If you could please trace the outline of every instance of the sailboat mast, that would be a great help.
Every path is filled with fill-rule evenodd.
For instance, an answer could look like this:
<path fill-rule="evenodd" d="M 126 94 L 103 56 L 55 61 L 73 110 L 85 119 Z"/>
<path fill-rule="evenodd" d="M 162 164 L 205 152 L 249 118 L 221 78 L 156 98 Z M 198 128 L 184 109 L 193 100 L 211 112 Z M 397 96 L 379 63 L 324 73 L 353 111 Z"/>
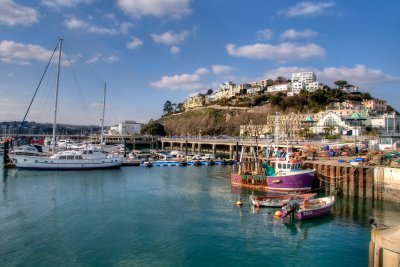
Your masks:
<path fill-rule="evenodd" d="M 56 88 L 55 99 L 54 112 L 53 131 L 52 137 L 53 139 L 52 150 L 53 154 L 55 154 L 56 138 L 55 139 L 56 133 L 57 114 L 58 104 L 58 99 L 59 87 L 60 77 L 61 57 L 62 49 L 63 39 L 59 39 L 59 51 L 58 62 L 57 73 Z"/>
<path fill-rule="evenodd" d="M 103 142 L 103 132 L 104 126 L 105 112 L 106 96 L 106 86 L 107 86 L 105 82 L 104 87 L 103 104 L 102 118 L 101 123 L 101 128 L 100 145 L 100 146 L 102 150 Z"/>

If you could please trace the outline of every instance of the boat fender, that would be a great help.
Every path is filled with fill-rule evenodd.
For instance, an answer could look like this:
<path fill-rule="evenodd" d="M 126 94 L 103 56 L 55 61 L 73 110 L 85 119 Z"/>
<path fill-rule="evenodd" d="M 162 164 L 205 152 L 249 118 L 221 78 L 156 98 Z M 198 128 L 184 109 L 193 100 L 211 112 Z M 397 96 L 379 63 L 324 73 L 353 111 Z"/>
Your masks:
<path fill-rule="evenodd" d="M 255 205 L 258 209 L 260 206 L 259 201 L 258 203 L 257 201 Z"/>
<path fill-rule="evenodd" d="M 282 212 L 279 210 L 274 213 L 275 217 L 282 217 Z"/>

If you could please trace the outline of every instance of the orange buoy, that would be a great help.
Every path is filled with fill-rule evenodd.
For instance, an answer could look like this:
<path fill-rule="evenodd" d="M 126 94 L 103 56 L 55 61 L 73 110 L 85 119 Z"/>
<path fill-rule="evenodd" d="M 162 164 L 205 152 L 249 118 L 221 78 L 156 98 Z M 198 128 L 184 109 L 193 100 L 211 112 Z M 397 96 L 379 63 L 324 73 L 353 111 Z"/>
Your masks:
<path fill-rule="evenodd" d="M 274 215 L 276 216 L 274 217 L 282 217 L 282 213 L 279 209 L 278 211 L 276 211 Z"/>
<path fill-rule="evenodd" d="M 257 201 L 255 205 L 258 209 L 260 206 L 259 201 L 258 203 Z"/>

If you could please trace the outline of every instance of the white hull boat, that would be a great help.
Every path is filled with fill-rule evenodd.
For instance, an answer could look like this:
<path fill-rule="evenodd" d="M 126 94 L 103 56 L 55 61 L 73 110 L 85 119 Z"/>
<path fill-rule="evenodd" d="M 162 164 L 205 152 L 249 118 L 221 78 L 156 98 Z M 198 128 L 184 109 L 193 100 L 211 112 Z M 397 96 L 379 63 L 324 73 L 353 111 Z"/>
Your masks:
<path fill-rule="evenodd" d="M 47 157 L 45 156 L 34 156 L 10 154 L 10 157 L 16 166 L 17 168 L 32 169 L 55 170 L 81 170 L 96 169 L 120 167 L 123 161 L 124 157 L 115 157 L 112 155 L 108 155 L 98 150 L 87 149 L 87 150 L 74 151 L 74 150 L 60 152 L 52 156 Z"/>

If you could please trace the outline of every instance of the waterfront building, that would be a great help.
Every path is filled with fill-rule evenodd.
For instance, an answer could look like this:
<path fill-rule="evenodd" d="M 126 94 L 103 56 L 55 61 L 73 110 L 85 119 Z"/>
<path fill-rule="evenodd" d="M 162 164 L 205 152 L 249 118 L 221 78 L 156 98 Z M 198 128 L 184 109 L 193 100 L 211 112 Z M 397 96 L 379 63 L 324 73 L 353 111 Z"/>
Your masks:
<path fill-rule="evenodd" d="M 278 115 L 279 135 L 282 138 L 296 138 L 299 136 L 302 126 L 302 122 L 307 116 L 307 114 L 298 114 L 293 112 L 288 114 L 282 114 Z M 276 121 L 276 114 L 263 115 L 266 119 L 266 123 L 261 125 L 253 125 L 252 123 L 244 125 L 240 125 L 240 135 L 244 137 L 265 137 L 275 133 Z"/>
<path fill-rule="evenodd" d="M 368 100 L 365 100 L 361 102 L 364 107 L 371 111 L 384 112 L 388 109 L 387 108 L 386 101 L 377 99 L 372 99 Z"/>
<path fill-rule="evenodd" d="M 114 126 L 111 126 L 107 134 L 110 135 L 127 135 L 140 134 L 143 124 L 141 123 L 135 122 L 137 121 L 126 120 L 125 122 L 121 122 Z"/>
<path fill-rule="evenodd" d="M 187 98 L 183 103 L 183 106 L 185 110 L 188 110 L 196 107 L 200 107 L 204 106 L 206 100 L 204 95 L 198 95 Z"/>
<path fill-rule="evenodd" d="M 370 124 L 371 128 L 376 129 L 380 132 L 385 133 L 395 132 L 399 132 L 400 126 L 400 116 L 396 115 L 396 113 L 394 112 L 390 114 L 386 113 L 374 116 L 370 116 Z"/>

